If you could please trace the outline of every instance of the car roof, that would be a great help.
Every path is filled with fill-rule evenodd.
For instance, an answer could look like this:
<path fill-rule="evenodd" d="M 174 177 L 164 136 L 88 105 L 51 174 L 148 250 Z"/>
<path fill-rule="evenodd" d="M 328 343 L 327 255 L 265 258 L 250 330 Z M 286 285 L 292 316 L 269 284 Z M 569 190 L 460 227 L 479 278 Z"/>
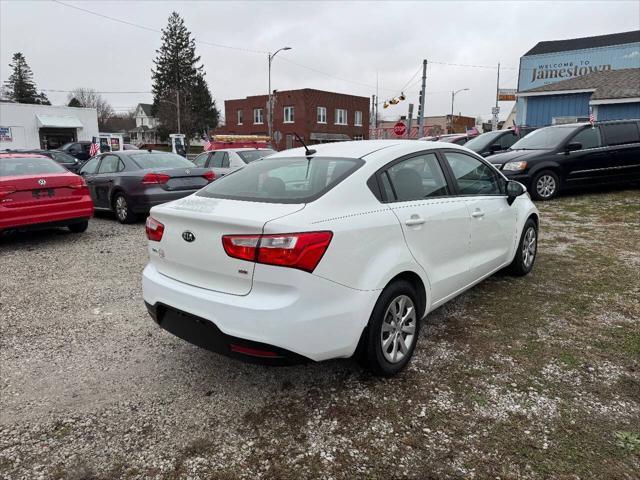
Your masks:
<path fill-rule="evenodd" d="M 8 153 L 10 152 L 0 152 L 0 158 L 25 158 L 23 157 L 32 158 L 48 158 L 44 155 L 35 153 L 26 152 L 22 153 L 14 152 Z"/>
<path fill-rule="evenodd" d="M 240 147 L 236 148 L 227 148 L 210 150 L 206 152 L 201 152 L 203 153 L 219 151 L 258 151 L 269 150 L 273 150 L 272 148 L 262 147 L 257 148 L 253 147 Z"/>
<path fill-rule="evenodd" d="M 455 144 L 435 141 L 436 142 L 426 142 L 418 140 L 407 140 L 400 139 L 396 140 L 367 140 L 340 142 L 323 144 L 309 145 L 309 149 L 316 150 L 313 156 L 337 157 L 348 158 L 362 158 L 374 152 L 384 149 L 401 150 L 407 154 L 414 152 L 443 148 L 450 149 L 459 149 L 463 151 L 469 151 L 463 147 Z M 302 147 L 281 151 L 269 156 L 269 159 L 305 156 L 305 148 Z"/>

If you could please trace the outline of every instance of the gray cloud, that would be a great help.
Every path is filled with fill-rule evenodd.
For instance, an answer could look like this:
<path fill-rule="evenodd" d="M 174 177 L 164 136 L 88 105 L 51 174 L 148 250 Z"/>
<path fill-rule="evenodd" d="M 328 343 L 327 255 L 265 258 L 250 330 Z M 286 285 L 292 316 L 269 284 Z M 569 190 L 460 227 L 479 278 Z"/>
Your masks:
<path fill-rule="evenodd" d="M 70 4 L 155 29 L 163 28 L 172 9 L 179 12 L 196 38 L 203 41 L 231 45 L 259 51 L 272 51 L 286 44 L 294 49 L 279 54 L 273 65 L 273 87 L 281 90 L 308 87 L 369 96 L 374 94 L 377 74 L 381 99 L 397 94 L 420 67 L 423 58 L 439 62 L 493 66 L 502 62 L 501 87 L 516 87 L 518 58 L 538 41 L 613 33 L 640 28 L 640 2 L 335 2 L 130 2 L 84 1 Z M 17 51 L 23 52 L 32 68 L 39 88 L 69 90 L 80 85 L 102 91 L 150 91 L 152 59 L 161 42 L 158 34 L 101 18 L 52 2 L 0 1 L 0 79 L 7 80 L 10 56 Z M 456 110 L 468 115 L 489 117 L 495 94 L 496 69 L 449 66 L 433 63 L 428 70 L 426 114 L 444 114 L 450 111 L 450 90 L 464 88 L 471 89 L 456 97 Z M 267 55 L 198 44 L 197 51 L 202 57 L 211 90 L 219 105 L 226 99 L 267 92 Z M 151 100 L 151 94 L 104 94 L 117 110 L 134 107 L 138 102 Z M 408 101 L 382 112 L 389 118 L 406 113 Z M 419 81 L 418 77 L 407 89 L 408 100 L 417 103 Z M 66 93 L 48 92 L 53 103 L 65 103 Z M 505 103 L 502 110 L 505 115 L 512 104 Z"/>

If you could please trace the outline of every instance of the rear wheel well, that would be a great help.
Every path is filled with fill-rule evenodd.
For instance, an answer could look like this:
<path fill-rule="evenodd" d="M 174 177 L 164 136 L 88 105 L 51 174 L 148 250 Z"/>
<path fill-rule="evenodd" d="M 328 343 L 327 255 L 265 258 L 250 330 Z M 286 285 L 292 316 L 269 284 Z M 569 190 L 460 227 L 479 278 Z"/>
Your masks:
<path fill-rule="evenodd" d="M 409 271 L 405 271 L 397 275 L 390 280 L 387 285 L 389 285 L 396 281 L 400 280 L 404 280 L 408 282 L 413 285 L 415 290 L 418 297 L 417 300 L 418 300 L 421 313 L 420 318 L 424 315 L 426 307 L 426 289 L 424 284 L 422 280 L 419 275 L 414 272 Z"/>
<path fill-rule="evenodd" d="M 126 200 L 126 194 L 123 189 L 119 188 L 114 188 L 112 192 L 111 191 L 110 205 L 113 210 L 115 210 L 115 200 L 118 195 L 118 194 L 122 194 L 125 198 Z"/>

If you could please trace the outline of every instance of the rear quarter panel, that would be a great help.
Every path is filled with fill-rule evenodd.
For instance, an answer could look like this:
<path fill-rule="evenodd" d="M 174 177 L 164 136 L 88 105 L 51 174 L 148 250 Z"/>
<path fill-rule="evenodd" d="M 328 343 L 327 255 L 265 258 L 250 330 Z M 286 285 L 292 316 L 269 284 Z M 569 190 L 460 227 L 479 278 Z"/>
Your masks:
<path fill-rule="evenodd" d="M 389 208 L 377 200 L 366 185 L 369 174 L 365 166 L 331 190 L 318 200 L 308 204 L 301 211 L 267 223 L 264 229 L 264 234 L 306 231 L 320 231 L 327 230 L 333 232 L 333 237 L 327 250 L 313 274 L 354 289 L 363 290 L 382 290 L 393 277 L 408 270 L 419 275 L 425 286 L 428 299 L 430 290 L 427 274 L 415 261 L 407 248 L 401 227 L 397 218 Z"/>

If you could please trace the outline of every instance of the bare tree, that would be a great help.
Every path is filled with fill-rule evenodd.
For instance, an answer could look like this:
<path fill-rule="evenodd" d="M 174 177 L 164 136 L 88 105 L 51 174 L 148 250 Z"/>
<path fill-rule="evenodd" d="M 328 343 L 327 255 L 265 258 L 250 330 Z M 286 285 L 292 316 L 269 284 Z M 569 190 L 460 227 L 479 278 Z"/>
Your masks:
<path fill-rule="evenodd" d="M 114 111 L 110 104 L 97 92 L 92 89 L 78 87 L 69 94 L 68 99 L 70 102 L 74 97 L 82 107 L 92 108 L 96 108 L 98 119 L 98 126 L 100 130 L 104 130 L 109 119 L 114 115 Z"/>

